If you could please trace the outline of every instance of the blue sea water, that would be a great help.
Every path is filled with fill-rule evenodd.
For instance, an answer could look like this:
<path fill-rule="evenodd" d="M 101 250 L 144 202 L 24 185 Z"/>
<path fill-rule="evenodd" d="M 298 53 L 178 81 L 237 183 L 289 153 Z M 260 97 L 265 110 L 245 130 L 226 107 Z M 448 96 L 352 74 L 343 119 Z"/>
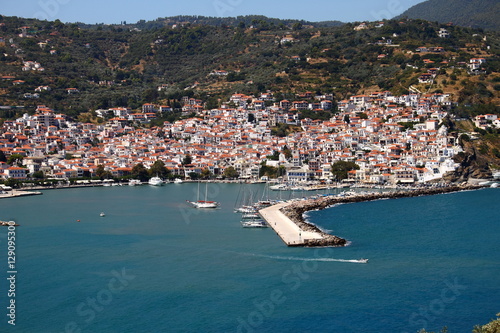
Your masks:
<path fill-rule="evenodd" d="M 7 227 L 0 227 L 0 316 L 1 332 L 258 332 L 415 332 L 422 328 L 436 331 L 447 325 L 449 332 L 471 332 L 474 325 L 489 322 L 500 310 L 500 226 L 498 215 L 499 189 L 489 189 L 432 196 L 341 205 L 322 211 L 308 212 L 307 218 L 322 228 L 349 240 L 350 246 L 343 248 L 315 249 L 286 247 L 271 229 L 243 229 L 233 211 L 241 186 L 234 184 L 209 184 L 209 198 L 221 202 L 221 208 L 216 210 L 197 210 L 189 207 L 184 200 L 196 200 L 197 184 L 169 184 L 162 187 L 103 187 L 43 191 L 44 195 L 0 200 L 0 220 L 16 220 L 22 226 L 16 227 L 16 326 L 8 325 Z M 368 257 L 368 265 L 341 261 Z M 262 185 L 248 185 L 255 192 L 263 189 Z"/>

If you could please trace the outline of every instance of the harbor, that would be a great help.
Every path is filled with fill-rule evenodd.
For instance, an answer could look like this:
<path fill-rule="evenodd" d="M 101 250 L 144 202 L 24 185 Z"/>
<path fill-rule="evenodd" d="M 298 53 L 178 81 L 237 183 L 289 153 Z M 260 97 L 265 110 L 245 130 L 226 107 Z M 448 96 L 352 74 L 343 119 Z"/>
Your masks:
<path fill-rule="evenodd" d="M 308 211 L 325 209 L 337 204 L 361 202 L 384 199 L 393 199 L 432 195 L 462 191 L 479 189 L 485 187 L 478 185 L 465 185 L 461 186 L 451 186 L 439 188 L 427 188 L 402 191 L 363 193 L 358 194 L 352 193 L 346 196 L 338 195 L 333 195 L 301 200 L 293 200 L 276 204 L 272 206 L 259 210 L 259 213 L 269 226 L 270 225 L 287 246 L 323 247 L 328 246 L 343 246 L 347 245 L 347 240 L 324 232 L 314 225 L 305 221 L 302 215 Z"/>

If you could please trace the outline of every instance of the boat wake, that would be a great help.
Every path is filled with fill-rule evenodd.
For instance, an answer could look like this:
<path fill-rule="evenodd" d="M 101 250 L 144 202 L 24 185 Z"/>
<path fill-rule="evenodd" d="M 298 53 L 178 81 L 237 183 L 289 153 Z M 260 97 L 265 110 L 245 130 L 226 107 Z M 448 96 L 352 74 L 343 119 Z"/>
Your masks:
<path fill-rule="evenodd" d="M 280 260 L 295 261 L 306 261 L 327 262 L 334 262 L 355 263 L 367 263 L 369 259 L 346 259 L 324 258 L 311 258 L 291 257 L 281 256 L 263 255 L 253 254 L 253 256 L 263 257 L 264 258 Z"/>

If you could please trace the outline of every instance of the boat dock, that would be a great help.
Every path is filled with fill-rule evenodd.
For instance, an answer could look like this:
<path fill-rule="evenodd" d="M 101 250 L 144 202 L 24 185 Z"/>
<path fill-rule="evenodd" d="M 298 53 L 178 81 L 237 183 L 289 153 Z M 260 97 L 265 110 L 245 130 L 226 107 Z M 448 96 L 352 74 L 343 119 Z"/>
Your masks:
<path fill-rule="evenodd" d="M 0 193 L 0 199 L 5 198 L 9 198 L 25 196 L 42 195 L 42 192 L 31 191 L 15 190 L 11 190 L 9 191 L 5 191 L 2 193 Z"/>
<path fill-rule="evenodd" d="M 323 235 L 318 232 L 302 230 L 298 225 L 280 211 L 280 209 L 291 203 L 284 202 L 260 210 L 259 213 L 266 221 L 270 227 L 274 229 L 274 230 L 287 246 L 305 246 L 309 240 L 319 240 L 323 239 Z"/>

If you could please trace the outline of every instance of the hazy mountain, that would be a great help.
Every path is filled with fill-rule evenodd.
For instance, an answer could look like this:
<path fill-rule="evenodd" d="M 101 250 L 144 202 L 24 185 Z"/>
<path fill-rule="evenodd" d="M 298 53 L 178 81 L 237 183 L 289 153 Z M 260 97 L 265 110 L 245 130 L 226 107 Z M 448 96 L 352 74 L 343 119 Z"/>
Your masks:
<path fill-rule="evenodd" d="M 427 0 L 410 8 L 397 18 L 404 17 L 416 19 L 421 19 L 443 23 L 451 22 L 456 25 L 468 27 L 481 28 L 491 30 L 500 30 L 500 2 L 497 0 Z"/>

